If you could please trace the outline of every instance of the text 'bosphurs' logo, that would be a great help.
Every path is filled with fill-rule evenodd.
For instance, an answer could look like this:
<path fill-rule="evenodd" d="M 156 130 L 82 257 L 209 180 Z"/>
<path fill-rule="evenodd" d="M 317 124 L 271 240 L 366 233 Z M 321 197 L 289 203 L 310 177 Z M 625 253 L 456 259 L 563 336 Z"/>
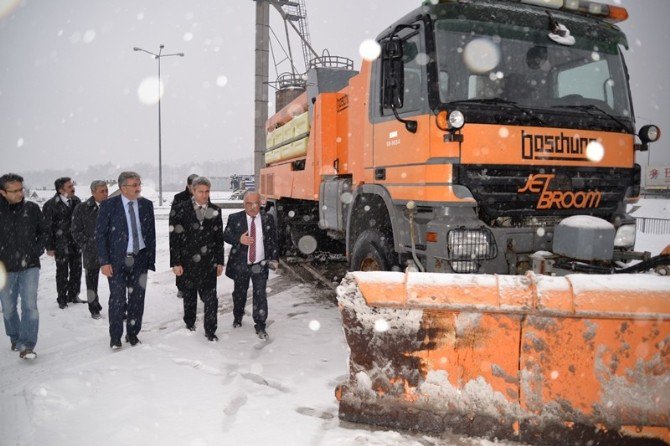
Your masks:
<path fill-rule="evenodd" d="M 531 193 L 540 194 L 540 197 L 536 205 L 536 209 L 540 210 L 557 209 L 573 209 L 595 208 L 599 207 L 602 197 L 602 192 L 598 191 L 571 191 L 551 190 L 549 189 L 551 181 L 555 176 L 554 174 L 531 174 L 523 187 L 518 189 L 518 193 Z"/>
<path fill-rule="evenodd" d="M 589 144 L 597 140 L 594 138 L 585 138 L 575 135 L 566 135 L 562 132 L 557 135 L 547 135 L 527 133 L 522 129 L 521 138 L 521 151 L 523 159 L 532 160 L 573 161 L 588 161 L 586 150 Z"/>

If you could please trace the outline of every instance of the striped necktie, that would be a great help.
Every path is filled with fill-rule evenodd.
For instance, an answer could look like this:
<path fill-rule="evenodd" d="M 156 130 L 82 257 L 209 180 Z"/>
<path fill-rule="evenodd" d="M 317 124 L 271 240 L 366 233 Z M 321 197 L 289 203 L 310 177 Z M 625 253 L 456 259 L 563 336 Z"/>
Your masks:
<path fill-rule="evenodd" d="M 249 235 L 252 239 L 252 240 L 248 247 L 249 251 L 249 261 L 251 264 L 255 263 L 256 257 L 256 243 L 255 245 L 256 238 L 256 234 L 255 217 L 252 217 L 252 219 L 249 231 Z"/>
<path fill-rule="evenodd" d="M 133 200 L 128 202 L 129 210 L 129 214 L 131 222 L 131 228 L 133 240 L 132 242 L 133 254 L 137 254 L 139 251 L 139 232 L 137 227 L 135 210 L 134 209 L 134 204 Z"/>

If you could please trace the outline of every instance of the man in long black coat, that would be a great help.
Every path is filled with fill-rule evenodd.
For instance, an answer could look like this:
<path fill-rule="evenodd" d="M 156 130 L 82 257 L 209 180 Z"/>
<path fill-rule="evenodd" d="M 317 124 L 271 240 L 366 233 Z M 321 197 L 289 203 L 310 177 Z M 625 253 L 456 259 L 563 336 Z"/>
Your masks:
<path fill-rule="evenodd" d="M 244 194 L 244 210 L 230 215 L 223 236 L 225 242 L 232 245 L 226 270 L 226 276 L 234 280 L 233 302 L 234 306 L 234 329 L 241 326 L 247 298 L 247 293 L 250 279 L 253 285 L 253 317 L 256 333 L 261 339 L 269 339 L 266 330 L 266 322 L 268 311 L 266 287 L 269 271 L 269 267 L 276 268 L 278 261 L 277 231 L 274 219 L 270 216 L 260 212 L 260 196 L 257 192 L 249 191 Z"/>
<path fill-rule="evenodd" d="M 99 206 L 108 196 L 108 187 L 105 181 L 100 180 L 96 180 L 92 182 L 90 187 L 92 196 L 86 201 L 77 205 L 73 212 L 71 227 L 72 236 L 77 244 L 83 252 L 83 264 L 86 272 L 85 276 L 87 291 L 87 299 L 92 319 L 101 319 L 100 312 L 102 309 L 97 292 L 100 267 L 97 246 L 95 238 L 95 230 Z"/>
<path fill-rule="evenodd" d="M 195 331 L 197 304 L 197 296 L 199 295 L 204 304 L 204 321 L 205 335 L 209 341 L 216 341 L 218 300 L 216 291 L 217 277 L 222 274 L 224 262 L 223 229 L 221 212 L 219 208 L 209 202 L 211 183 L 207 178 L 199 177 L 192 181 L 193 199 L 182 202 L 175 207 L 169 218 L 170 232 L 170 264 L 176 276 L 182 278 L 184 313 L 183 319 L 188 329 Z"/>
<path fill-rule="evenodd" d="M 42 210 L 47 228 L 47 236 L 46 249 L 49 256 L 55 257 L 56 266 L 57 301 L 60 309 L 65 309 L 69 303 L 80 303 L 79 296 L 81 284 L 82 265 L 81 250 L 74 240 L 71 233 L 71 223 L 73 210 L 81 201 L 75 194 L 74 185 L 70 177 L 62 177 L 55 180 L 56 195 L 45 203 Z"/>
<path fill-rule="evenodd" d="M 172 216 L 175 212 L 175 208 L 180 204 L 187 201 L 192 201 L 193 194 L 192 187 L 192 181 L 200 175 L 192 174 L 187 177 L 187 184 L 184 191 L 177 193 L 174 197 L 172 202 L 171 207 L 170 215 Z M 184 280 L 182 276 L 176 276 L 177 297 L 182 298 L 183 296 L 183 280 Z"/>

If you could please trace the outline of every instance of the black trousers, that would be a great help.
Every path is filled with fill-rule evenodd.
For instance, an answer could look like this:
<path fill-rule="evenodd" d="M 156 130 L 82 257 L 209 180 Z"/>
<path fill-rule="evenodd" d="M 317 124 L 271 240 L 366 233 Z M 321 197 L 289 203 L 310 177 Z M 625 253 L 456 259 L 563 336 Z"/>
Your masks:
<path fill-rule="evenodd" d="M 82 257 L 79 251 L 70 250 L 66 253 L 56 253 L 55 257 L 56 263 L 56 271 L 57 301 L 59 303 L 75 302 L 78 298 L 81 286 L 82 264 Z"/>
<path fill-rule="evenodd" d="M 126 329 L 126 335 L 138 335 L 142 327 L 145 295 L 147 283 L 147 254 L 146 249 L 142 249 L 138 254 L 132 257 L 128 257 L 112 264 L 113 268 L 113 276 L 108 278 L 110 292 L 108 313 L 110 329 L 109 330 L 111 339 L 120 341 L 124 330 L 123 324 L 124 314 L 127 310 Z"/>
<path fill-rule="evenodd" d="M 241 321 L 244 315 L 244 310 L 247 299 L 247 293 L 250 280 L 253 288 L 253 308 L 252 315 L 256 329 L 265 329 L 268 310 L 266 290 L 266 286 L 268 277 L 268 266 L 266 262 L 264 265 L 258 264 L 248 265 L 247 268 L 242 270 L 234 280 L 234 289 L 232 294 L 234 306 L 233 313 L 235 321 Z"/>
<path fill-rule="evenodd" d="M 188 327 L 192 326 L 196 323 L 197 301 L 198 293 L 204 305 L 204 327 L 207 335 L 215 334 L 217 327 L 218 300 L 216 292 L 216 287 L 212 288 L 211 287 L 205 288 L 195 285 L 191 285 L 191 281 L 184 281 L 182 284 L 182 292 L 184 312 L 183 320 Z"/>
<path fill-rule="evenodd" d="M 87 298 L 90 314 L 98 313 L 102 310 L 102 306 L 99 302 L 98 292 L 98 283 L 100 267 L 93 269 L 86 269 L 85 277 L 87 290 Z"/>
<path fill-rule="evenodd" d="M 184 281 L 183 276 L 176 276 L 176 285 L 178 292 L 178 297 L 183 297 L 184 290 L 185 286 L 184 285 Z"/>

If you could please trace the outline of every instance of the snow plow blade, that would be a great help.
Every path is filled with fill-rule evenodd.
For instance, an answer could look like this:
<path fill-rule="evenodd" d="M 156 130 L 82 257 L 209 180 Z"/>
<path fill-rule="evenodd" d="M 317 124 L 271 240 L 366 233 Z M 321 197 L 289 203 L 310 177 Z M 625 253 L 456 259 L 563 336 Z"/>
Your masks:
<path fill-rule="evenodd" d="M 349 273 L 338 289 L 338 300 L 350 353 L 348 380 L 336 389 L 341 420 L 429 432 L 445 431 L 490 438 L 503 438 L 536 444 L 619 444 L 670 445 L 670 278 L 651 275 L 596 276 L 575 274 L 564 277 L 539 276 L 529 273 L 525 276 L 464 275 L 421 273 Z"/>

